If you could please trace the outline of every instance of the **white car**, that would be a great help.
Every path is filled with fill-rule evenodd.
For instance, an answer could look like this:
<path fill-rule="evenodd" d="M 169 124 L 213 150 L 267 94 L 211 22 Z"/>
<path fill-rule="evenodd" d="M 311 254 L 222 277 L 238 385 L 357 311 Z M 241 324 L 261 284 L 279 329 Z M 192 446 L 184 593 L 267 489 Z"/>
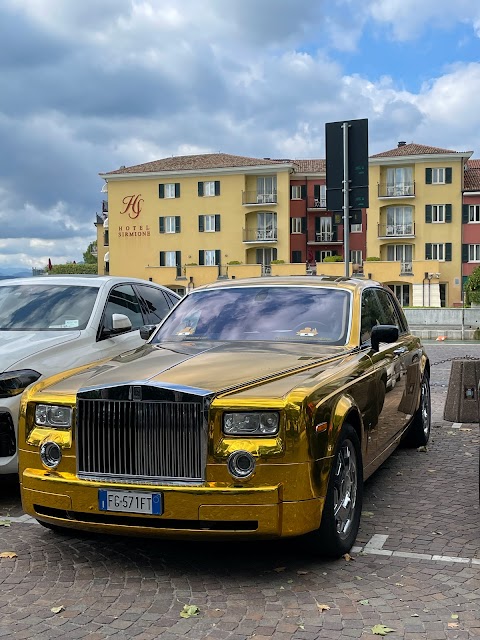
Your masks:
<path fill-rule="evenodd" d="M 114 356 L 144 344 L 139 331 L 142 326 L 159 324 L 181 297 L 168 288 L 141 279 L 103 276 L 46 276 L 0 281 L 0 474 L 17 473 L 17 437 L 18 417 L 21 394 L 27 386 L 41 378 L 97 360 Z"/>

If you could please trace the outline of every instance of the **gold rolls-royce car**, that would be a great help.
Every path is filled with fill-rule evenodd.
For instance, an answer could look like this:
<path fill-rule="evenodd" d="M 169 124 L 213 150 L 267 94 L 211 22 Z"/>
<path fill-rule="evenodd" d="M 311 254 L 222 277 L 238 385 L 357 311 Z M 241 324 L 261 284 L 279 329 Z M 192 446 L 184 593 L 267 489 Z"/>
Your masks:
<path fill-rule="evenodd" d="M 307 276 L 223 281 L 191 291 L 159 325 L 142 328 L 147 344 L 114 358 L 53 376 L 32 386 L 22 397 L 20 424 L 20 478 L 24 510 L 42 524 L 54 530 L 79 529 L 109 533 L 187 538 L 270 538 L 308 534 L 307 538 L 325 555 L 338 556 L 348 551 L 355 541 L 361 513 L 363 480 L 370 476 L 404 438 L 414 446 L 426 445 L 430 430 L 429 361 L 420 341 L 409 332 L 402 310 L 390 289 L 369 280 Z"/>

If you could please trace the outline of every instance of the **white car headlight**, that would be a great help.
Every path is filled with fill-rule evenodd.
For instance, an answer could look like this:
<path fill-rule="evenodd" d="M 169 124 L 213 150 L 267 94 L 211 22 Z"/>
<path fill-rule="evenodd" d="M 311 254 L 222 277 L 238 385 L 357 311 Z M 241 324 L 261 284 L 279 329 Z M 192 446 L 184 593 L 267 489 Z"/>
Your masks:
<path fill-rule="evenodd" d="M 269 411 L 271 412 L 245 412 L 225 413 L 223 419 L 223 430 L 226 435 L 241 435 L 264 436 L 276 435 L 279 430 L 279 424 L 280 420 L 278 412 Z"/>
<path fill-rule="evenodd" d="M 35 423 L 40 426 L 44 426 L 61 429 L 70 428 L 72 425 L 72 408 L 65 406 L 48 405 L 38 404 L 35 409 Z"/>

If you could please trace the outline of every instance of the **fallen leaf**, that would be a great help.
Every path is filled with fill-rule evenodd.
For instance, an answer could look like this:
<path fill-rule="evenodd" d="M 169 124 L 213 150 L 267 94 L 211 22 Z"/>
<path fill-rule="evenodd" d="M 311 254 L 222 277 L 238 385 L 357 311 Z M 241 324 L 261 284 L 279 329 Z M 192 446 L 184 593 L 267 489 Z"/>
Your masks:
<path fill-rule="evenodd" d="M 65 610 L 65 608 L 63 605 L 59 605 L 61 606 L 53 607 L 51 608 L 51 612 L 55 614 L 57 614 Z"/>
<path fill-rule="evenodd" d="M 448 628 L 458 628 L 459 624 L 455 622 L 449 622 L 447 625 Z"/>
<path fill-rule="evenodd" d="M 18 557 L 16 553 L 10 551 L 0 552 L 0 558 L 14 558 Z"/>
<path fill-rule="evenodd" d="M 396 473 L 397 476 L 402 476 L 403 474 L 403 473 L 399 471 L 399 472 Z"/>
<path fill-rule="evenodd" d="M 297 573 L 297 575 L 305 575 L 309 573 L 308 571 L 302 570 L 298 570 Z"/>
<path fill-rule="evenodd" d="M 363 578 L 359 576 L 355 576 L 355 579 L 358 580 L 363 580 Z"/>
<path fill-rule="evenodd" d="M 444 534 L 440 531 L 433 531 L 432 533 L 436 535 L 442 535 Z"/>
<path fill-rule="evenodd" d="M 278 568 L 274 568 L 274 571 L 279 573 L 280 572 L 284 572 L 286 569 L 286 567 L 276 567 Z"/>
<path fill-rule="evenodd" d="M 459 618 L 459 615 L 457 614 L 453 614 L 450 616 L 452 617 L 450 618 L 455 620 Z"/>
<path fill-rule="evenodd" d="M 389 628 L 382 624 L 374 625 L 371 629 L 373 634 L 377 635 L 381 635 L 383 636 L 391 632 L 395 631 L 395 629 Z"/>
<path fill-rule="evenodd" d="M 419 617 L 419 614 L 413 613 L 415 614 L 411 614 L 411 617 Z"/>
<path fill-rule="evenodd" d="M 348 563 L 348 561 L 352 561 L 355 559 L 348 553 L 347 553 L 342 556 Z"/>
<path fill-rule="evenodd" d="M 286 581 L 288 582 L 287 583 L 291 584 L 294 582 L 292 581 L 294 580 L 290 579 Z"/>
<path fill-rule="evenodd" d="M 473 430 L 470 428 L 460 428 L 459 431 L 464 431 L 469 432 Z"/>
<path fill-rule="evenodd" d="M 185 605 L 180 613 L 180 617 L 184 618 L 188 618 L 199 615 L 199 609 L 197 606 L 193 605 Z"/>
<path fill-rule="evenodd" d="M 8 520 L 0 520 L 0 526 L 10 527 L 11 526 L 11 522 Z"/>
<path fill-rule="evenodd" d="M 427 452 L 428 450 L 426 446 L 421 446 L 417 448 L 417 451 L 420 452 Z"/>
<path fill-rule="evenodd" d="M 465 452 L 465 455 L 468 456 L 472 456 L 473 454 L 469 452 Z"/>
<path fill-rule="evenodd" d="M 299 625 L 299 628 L 303 630 L 305 629 L 305 626 L 302 624 L 303 625 Z"/>
<path fill-rule="evenodd" d="M 362 516 L 366 517 L 370 517 L 374 516 L 374 513 L 369 511 L 362 511 Z"/>
<path fill-rule="evenodd" d="M 325 604 L 321 604 L 317 603 L 317 606 L 321 612 L 330 610 L 331 607 L 330 606 Z"/>
<path fill-rule="evenodd" d="M 364 600 L 359 600 L 359 604 L 364 605 L 369 605 L 369 600 L 367 599 L 362 599 Z"/>
<path fill-rule="evenodd" d="M 405 585 L 402 583 L 397 582 L 396 584 L 395 582 L 395 586 L 403 587 Z"/>
<path fill-rule="evenodd" d="M 436 471 L 435 469 L 428 469 L 428 472 L 433 473 L 437 472 Z"/>

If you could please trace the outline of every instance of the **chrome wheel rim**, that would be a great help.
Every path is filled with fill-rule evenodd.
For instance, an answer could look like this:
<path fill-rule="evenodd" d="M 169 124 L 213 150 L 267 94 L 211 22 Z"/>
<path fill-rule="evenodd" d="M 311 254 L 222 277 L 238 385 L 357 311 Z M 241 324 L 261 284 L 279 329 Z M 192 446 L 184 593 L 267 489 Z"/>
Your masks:
<path fill-rule="evenodd" d="M 357 501 L 358 469 L 356 452 L 351 440 L 345 440 L 342 444 L 336 460 L 334 480 L 334 514 L 337 532 L 340 537 L 344 538 L 348 536 L 353 523 Z"/>
<path fill-rule="evenodd" d="M 424 378 L 422 381 L 421 392 L 421 402 L 420 406 L 423 431 L 425 437 L 429 437 L 430 427 L 430 390 L 429 386 L 428 379 Z"/>

